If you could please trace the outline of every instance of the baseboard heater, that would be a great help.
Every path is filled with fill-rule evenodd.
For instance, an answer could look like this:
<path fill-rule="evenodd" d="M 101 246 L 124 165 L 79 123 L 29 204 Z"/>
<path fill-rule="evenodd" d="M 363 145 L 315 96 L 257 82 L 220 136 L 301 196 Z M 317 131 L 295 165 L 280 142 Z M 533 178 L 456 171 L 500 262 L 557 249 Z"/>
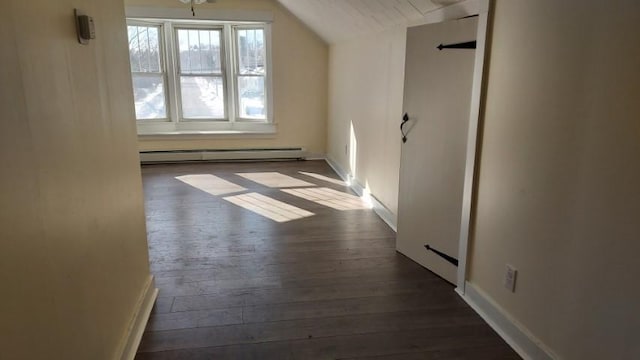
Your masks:
<path fill-rule="evenodd" d="M 140 163 L 160 163 L 183 162 L 212 161 L 242 161 L 261 160 L 265 161 L 270 160 L 302 160 L 306 158 L 306 151 L 302 148 L 265 148 L 259 149 L 252 148 L 248 149 L 212 149 L 190 150 L 154 151 L 140 151 Z"/>

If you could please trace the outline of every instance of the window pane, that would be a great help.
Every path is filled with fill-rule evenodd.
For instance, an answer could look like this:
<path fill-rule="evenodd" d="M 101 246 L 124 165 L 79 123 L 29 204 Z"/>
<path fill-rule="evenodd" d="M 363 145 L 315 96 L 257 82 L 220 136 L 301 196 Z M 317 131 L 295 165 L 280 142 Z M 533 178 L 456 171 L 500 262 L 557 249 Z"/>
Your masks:
<path fill-rule="evenodd" d="M 239 108 L 240 117 L 244 118 L 261 119 L 266 119 L 265 98 L 265 90 L 264 77 L 258 76 L 238 76 Z"/>
<path fill-rule="evenodd" d="M 242 74 L 265 74 L 265 60 L 266 54 L 265 50 L 264 31 L 263 29 L 237 29 L 237 36 L 238 59 L 239 73 Z"/>
<path fill-rule="evenodd" d="M 220 43 L 221 31 L 219 30 L 177 29 L 178 39 L 178 48 L 181 74 L 209 74 L 213 73 L 217 74 L 221 74 L 221 54 Z"/>
<path fill-rule="evenodd" d="M 148 72 L 157 73 L 161 71 L 160 66 L 160 54 L 159 27 L 153 26 L 128 26 L 128 31 L 129 49 L 131 68 L 132 72 Z"/>
<path fill-rule="evenodd" d="M 134 73 L 133 78 L 134 96 L 136 115 L 136 119 L 162 119 L 167 118 L 164 88 L 164 80 L 162 75 L 135 75 Z"/>
<path fill-rule="evenodd" d="M 183 117 L 191 119 L 197 118 L 212 119 L 221 119 L 225 117 L 224 104 L 224 95 L 223 82 L 221 77 L 187 76 L 181 76 L 180 80 L 181 90 L 182 109 Z"/>

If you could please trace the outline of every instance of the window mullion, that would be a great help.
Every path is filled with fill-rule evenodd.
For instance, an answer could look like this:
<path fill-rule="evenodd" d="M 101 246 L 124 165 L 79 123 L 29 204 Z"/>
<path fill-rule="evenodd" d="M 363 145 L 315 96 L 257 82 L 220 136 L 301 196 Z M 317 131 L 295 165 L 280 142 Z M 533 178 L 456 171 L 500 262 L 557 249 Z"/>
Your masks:
<path fill-rule="evenodd" d="M 266 24 L 263 28 L 264 29 L 265 53 L 265 94 L 265 105 L 267 108 L 266 118 L 267 122 L 274 122 L 273 113 L 273 91 L 272 78 L 273 80 L 272 71 L 272 62 L 271 33 L 271 28 L 270 24 Z"/>
<path fill-rule="evenodd" d="M 174 125 L 179 121 L 179 108 L 178 93 L 176 81 L 176 62 L 174 57 L 175 53 L 175 43 L 172 26 L 170 22 L 165 22 L 163 28 L 164 33 L 163 40 L 164 40 L 163 57 L 165 60 L 165 75 L 167 80 L 168 96 L 170 105 L 169 109 L 171 121 Z"/>
<path fill-rule="evenodd" d="M 235 122 L 237 115 L 236 98 L 237 96 L 235 90 L 236 86 L 235 69 L 236 68 L 234 59 L 235 49 L 234 35 L 233 27 L 229 24 L 225 24 L 223 29 L 224 47 L 224 58 L 223 75 L 226 87 L 227 96 L 226 97 L 226 103 L 228 118 L 231 123 Z"/>

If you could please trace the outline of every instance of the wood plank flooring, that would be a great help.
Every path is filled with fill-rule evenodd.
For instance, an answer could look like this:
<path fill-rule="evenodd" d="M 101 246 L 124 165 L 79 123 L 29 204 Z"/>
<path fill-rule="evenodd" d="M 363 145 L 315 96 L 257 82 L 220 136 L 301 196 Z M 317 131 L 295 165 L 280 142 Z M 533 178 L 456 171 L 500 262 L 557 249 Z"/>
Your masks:
<path fill-rule="evenodd" d="M 150 260 L 160 293 L 135 359 L 520 359 L 454 292 L 452 286 L 395 251 L 395 233 L 369 209 L 359 209 L 350 192 L 324 161 L 298 161 L 294 162 L 209 163 L 142 166 Z M 288 193 L 282 189 L 309 189 Z M 318 196 L 304 198 L 295 194 Z M 251 175 L 245 173 L 276 173 Z"/>

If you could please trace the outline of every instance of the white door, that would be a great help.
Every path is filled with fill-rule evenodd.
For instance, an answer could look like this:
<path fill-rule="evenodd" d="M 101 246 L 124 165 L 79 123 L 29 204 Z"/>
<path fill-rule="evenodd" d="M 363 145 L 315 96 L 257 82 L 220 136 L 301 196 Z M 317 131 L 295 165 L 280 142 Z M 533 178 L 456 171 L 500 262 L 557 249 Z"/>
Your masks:
<path fill-rule="evenodd" d="M 404 95 L 404 109 L 409 120 L 405 123 L 406 142 L 402 144 L 398 214 L 397 250 L 452 283 L 456 282 L 457 268 L 453 261 L 447 260 L 447 256 L 457 259 L 461 219 L 466 150 L 475 50 L 466 48 L 456 48 L 456 44 L 466 43 L 475 40 L 477 28 L 477 17 L 434 24 L 410 27 L 407 34 Z M 438 50 L 441 44 L 455 46 Z M 425 249 L 427 244 L 436 251 Z"/>

